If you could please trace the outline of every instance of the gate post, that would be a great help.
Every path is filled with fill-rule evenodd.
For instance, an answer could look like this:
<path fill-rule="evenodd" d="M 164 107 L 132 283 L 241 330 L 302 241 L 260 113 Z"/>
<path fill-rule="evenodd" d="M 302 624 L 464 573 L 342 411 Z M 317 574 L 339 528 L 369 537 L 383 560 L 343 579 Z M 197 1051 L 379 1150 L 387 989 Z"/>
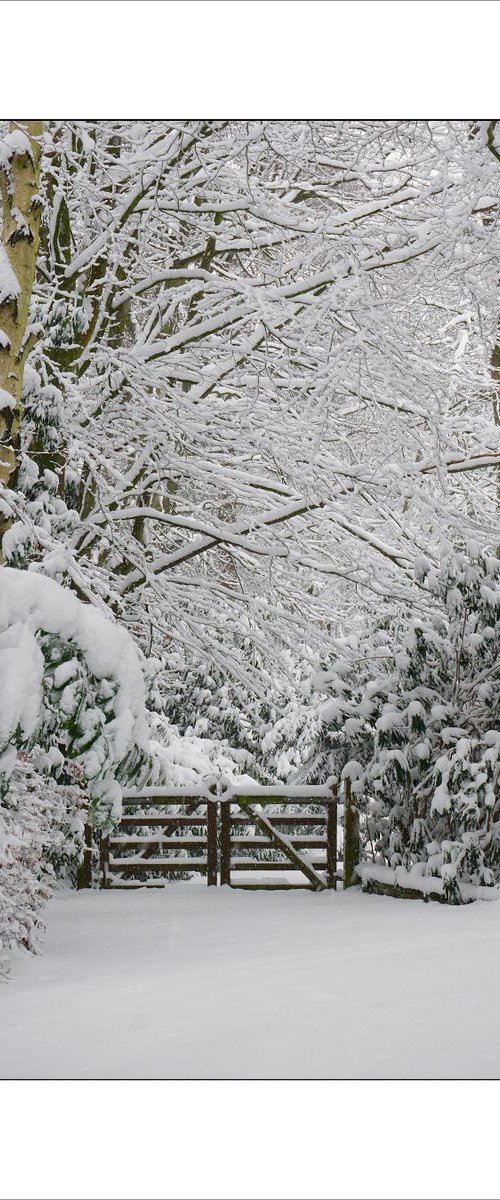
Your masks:
<path fill-rule="evenodd" d="M 221 800 L 220 807 L 221 850 L 220 873 L 220 881 L 221 885 L 230 885 L 231 878 L 231 803 L 230 798 Z"/>
<path fill-rule="evenodd" d="M 357 880 L 355 870 L 360 858 L 360 847 L 359 814 L 352 797 L 351 781 L 345 778 L 344 785 L 344 818 L 343 885 L 344 889 L 356 884 Z"/>
<path fill-rule="evenodd" d="M 84 828 L 84 843 L 82 861 L 78 867 L 77 872 L 77 889 L 92 888 L 92 857 L 93 827 L 88 821 Z"/>
<path fill-rule="evenodd" d="M 109 836 L 101 836 L 100 845 L 100 865 L 101 873 L 100 888 L 107 888 L 109 885 L 109 877 L 108 873 L 109 863 Z"/>
<path fill-rule="evenodd" d="M 207 799 L 207 886 L 217 886 L 218 862 L 217 829 L 218 803 L 216 799 Z M 216 787 L 214 788 L 210 787 L 210 791 L 216 791 Z"/>
<path fill-rule="evenodd" d="M 327 802 L 326 831 L 327 847 L 327 886 L 336 890 L 337 854 L 337 788 L 335 784 L 328 781 L 332 794 L 332 799 Z"/>

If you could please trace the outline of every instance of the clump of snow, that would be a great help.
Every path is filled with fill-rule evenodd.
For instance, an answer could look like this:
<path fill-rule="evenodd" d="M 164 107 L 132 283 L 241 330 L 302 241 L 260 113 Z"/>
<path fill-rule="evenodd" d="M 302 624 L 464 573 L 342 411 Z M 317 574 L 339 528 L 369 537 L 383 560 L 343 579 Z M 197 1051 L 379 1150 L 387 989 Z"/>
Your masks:
<path fill-rule="evenodd" d="M 14 521 L 6 531 L 3 536 L 2 541 L 2 552 L 5 562 L 14 567 L 21 566 L 32 553 L 34 543 L 36 535 L 30 526 L 21 521 Z"/>
<path fill-rule="evenodd" d="M 14 408 L 15 402 L 14 397 L 8 392 L 4 389 L 0 387 L 0 409 L 10 408 Z"/>
<path fill-rule="evenodd" d="M 28 223 L 24 215 L 17 206 L 12 206 L 10 210 L 12 218 L 15 220 L 17 227 L 22 236 L 29 236 L 30 231 L 29 228 Z"/>
<path fill-rule="evenodd" d="M 27 154 L 32 160 L 33 156 L 32 147 L 27 133 L 21 129 L 15 129 L 10 131 L 5 135 L 0 144 L 0 164 L 7 165 L 15 155 L 22 155 Z"/>
<path fill-rule="evenodd" d="M 20 293 L 20 285 L 16 275 L 10 263 L 5 247 L 0 244 L 0 304 L 16 299 Z"/>
<path fill-rule="evenodd" d="M 23 738 L 28 740 L 34 732 L 38 723 L 42 698 L 42 686 L 44 663 L 43 656 L 31 632 L 20 620 L 0 632 L 0 746 L 5 748 L 15 729 L 19 729 Z"/>

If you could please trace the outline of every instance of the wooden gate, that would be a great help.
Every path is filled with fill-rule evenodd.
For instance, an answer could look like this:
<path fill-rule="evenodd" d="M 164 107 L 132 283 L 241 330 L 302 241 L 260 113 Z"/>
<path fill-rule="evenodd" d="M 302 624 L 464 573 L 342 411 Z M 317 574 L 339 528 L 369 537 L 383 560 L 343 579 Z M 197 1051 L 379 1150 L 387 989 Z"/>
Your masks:
<path fill-rule="evenodd" d="M 112 835 L 100 841 L 100 885 L 105 888 L 158 887 L 171 880 L 204 876 L 209 886 L 220 884 L 241 888 L 282 888 L 305 887 L 315 890 L 334 889 L 339 878 L 337 840 L 337 794 L 334 786 L 271 787 L 245 786 L 244 792 L 224 778 L 198 787 L 180 788 L 150 788 L 124 792 L 122 820 Z"/>
<path fill-rule="evenodd" d="M 317 890 L 335 888 L 337 880 L 337 793 L 329 787 L 312 787 L 292 788 L 255 786 L 245 788 L 244 794 L 229 788 L 220 804 L 220 880 L 223 885 L 242 887 L 307 887 Z M 256 879 L 262 873 L 267 876 L 267 884 Z"/>

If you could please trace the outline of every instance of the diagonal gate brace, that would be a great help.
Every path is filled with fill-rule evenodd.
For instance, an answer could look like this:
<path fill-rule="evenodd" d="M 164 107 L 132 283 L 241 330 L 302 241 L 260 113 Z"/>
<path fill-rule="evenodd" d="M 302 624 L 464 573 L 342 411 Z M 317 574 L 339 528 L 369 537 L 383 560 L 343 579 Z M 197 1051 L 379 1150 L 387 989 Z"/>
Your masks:
<path fill-rule="evenodd" d="M 309 880 L 315 890 L 326 890 L 327 884 L 323 876 L 300 854 L 287 837 L 275 829 L 268 818 L 257 812 L 251 803 L 242 798 L 237 800 L 233 800 L 244 813 L 250 815 L 254 823 L 267 833 L 277 847 L 281 850 Z M 258 863 L 255 868 L 258 869 Z"/>

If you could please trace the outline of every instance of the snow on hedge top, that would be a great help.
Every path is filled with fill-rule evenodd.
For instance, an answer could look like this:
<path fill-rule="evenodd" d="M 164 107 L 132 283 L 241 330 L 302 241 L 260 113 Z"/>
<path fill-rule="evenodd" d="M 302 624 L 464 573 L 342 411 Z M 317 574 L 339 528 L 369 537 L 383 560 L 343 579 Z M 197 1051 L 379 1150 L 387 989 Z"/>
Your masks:
<path fill-rule="evenodd" d="M 114 719 L 107 732 L 112 734 L 114 760 L 118 763 L 133 745 L 146 750 L 149 744 L 145 708 L 145 689 L 143 673 L 136 648 L 126 632 L 90 605 L 82 604 L 75 595 L 52 580 L 34 572 L 1 567 L 0 574 L 0 743 L 4 744 L 19 725 L 28 736 L 36 730 L 42 698 L 43 658 L 34 636 L 40 632 L 56 635 L 66 642 L 73 642 L 81 652 L 92 675 L 98 679 L 112 679 L 118 685 L 113 707 Z"/>

